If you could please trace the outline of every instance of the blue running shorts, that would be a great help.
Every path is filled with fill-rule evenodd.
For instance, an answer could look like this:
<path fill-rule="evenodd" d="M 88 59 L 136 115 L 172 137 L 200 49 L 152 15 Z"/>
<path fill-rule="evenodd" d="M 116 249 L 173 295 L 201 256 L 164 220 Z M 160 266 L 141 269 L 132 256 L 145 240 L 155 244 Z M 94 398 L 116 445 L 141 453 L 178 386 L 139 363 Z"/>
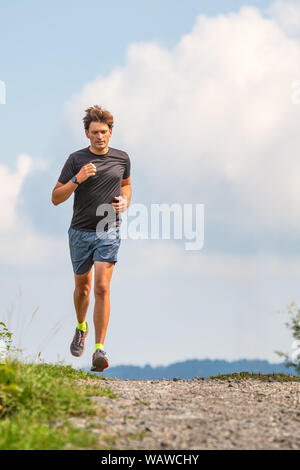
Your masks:
<path fill-rule="evenodd" d="M 73 270 L 75 274 L 83 274 L 89 271 L 95 261 L 113 262 L 117 263 L 117 256 L 121 241 L 120 234 L 120 226 L 112 226 L 107 231 L 99 232 L 90 232 L 73 229 L 71 226 L 68 231 L 70 255 L 72 260 Z"/>

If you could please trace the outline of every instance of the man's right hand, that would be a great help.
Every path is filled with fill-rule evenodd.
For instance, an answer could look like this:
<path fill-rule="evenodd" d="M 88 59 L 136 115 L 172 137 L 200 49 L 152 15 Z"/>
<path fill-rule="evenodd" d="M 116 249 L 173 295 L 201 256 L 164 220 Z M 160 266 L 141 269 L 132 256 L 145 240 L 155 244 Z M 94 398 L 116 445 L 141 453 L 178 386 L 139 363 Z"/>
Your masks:
<path fill-rule="evenodd" d="M 91 176 L 95 175 L 97 170 L 96 171 L 96 167 L 93 163 L 89 163 L 85 165 L 84 165 L 77 174 L 76 177 L 78 182 L 81 183 L 88 179 Z"/>
<path fill-rule="evenodd" d="M 58 182 L 52 192 L 52 201 L 55 206 L 67 200 L 74 191 L 76 186 L 71 180 L 64 184 Z M 81 168 L 79 172 L 76 175 L 78 183 L 81 183 L 96 173 L 96 167 L 93 163 L 89 163 Z"/>

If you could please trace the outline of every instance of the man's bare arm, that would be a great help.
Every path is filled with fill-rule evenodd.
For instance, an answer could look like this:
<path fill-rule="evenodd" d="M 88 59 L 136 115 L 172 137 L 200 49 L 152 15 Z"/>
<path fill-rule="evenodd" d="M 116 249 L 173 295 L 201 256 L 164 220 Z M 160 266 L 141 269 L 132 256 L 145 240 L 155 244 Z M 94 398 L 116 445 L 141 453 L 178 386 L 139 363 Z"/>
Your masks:
<path fill-rule="evenodd" d="M 63 184 L 59 182 L 58 181 L 52 192 L 52 202 L 55 206 L 63 202 L 68 199 L 77 187 L 78 185 L 70 180 L 67 184 Z"/>
<path fill-rule="evenodd" d="M 77 187 L 78 185 L 70 180 L 70 181 L 64 184 L 57 182 L 57 183 L 52 192 L 52 204 L 57 205 L 68 199 Z M 90 163 L 81 168 L 79 172 L 77 173 L 76 177 L 78 182 L 81 183 L 91 176 L 96 173 L 96 168 L 94 164 Z"/>
<path fill-rule="evenodd" d="M 131 184 L 130 177 L 127 178 L 122 180 L 121 193 L 123 197 L 124 195 L 127 199 L 127 205 L 126 209 L 129 207 L 132 193 L 132 189 Z"/>
<path fill-rule="evenodd" d="M 127 178 L 122 180 L 121 189 L 121 196 L 116 196 L 115 199 L 119 200 L 117 201 L 112 203 L 112 205 L 117 213 L 124 212 L 129 207 L 131 198 L 132 190 L 131 186 L 130 177 Z"/>

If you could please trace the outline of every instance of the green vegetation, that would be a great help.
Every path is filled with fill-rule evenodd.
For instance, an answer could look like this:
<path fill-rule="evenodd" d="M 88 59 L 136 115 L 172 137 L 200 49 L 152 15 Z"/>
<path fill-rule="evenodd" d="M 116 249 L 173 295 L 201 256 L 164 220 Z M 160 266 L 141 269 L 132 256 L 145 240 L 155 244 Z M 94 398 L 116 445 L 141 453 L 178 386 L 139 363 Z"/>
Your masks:
<path fill-rule="evenodd" d="M 300 376 L 294 376 L 281 373 L 271 374 L 252 373 L 248 372 L 240 372 L 238 373 L 224 374 L 220 374 L 216 376 L 210 376 L 211 379 L 230 380 L 241 380 L 254 379 L 264 381 L 277 381 L 284 382 L 293 381 L 300 382 Z"/>
<path fill-rule="evenodd" d="M 100 420 L 104 412 L 104 407 L 97 407 L 89 397 L 94 396 L 106 396 L 113 399 L 117 396 L 108 388 L 102 388 L 102 377 L 76 370 L 69 366 L 45 364 L 27 364 L 14 360 L 7 359 L 5 363 L 0 364 L 0 450 L 18 450 L 91 449 L 99 448 L 97 434 L 87 429 L 78 428 L 71 423 L 72 419 L 92 417 Z"/>
<path fill-rule="evenodd" d="M 280 357 L 284 357 L 287 362 L 286 365 L 287 368 L 294 367 L 297 374 L 300 374 L 300 310 L 293 300 L 288 307 L 288 313 L 290 317 L 290 321 L 286 322 L 285 325 L 292 331 L 292 335 L 294 339 L 292 347 L 293 347 L 293 352 L 290 354 L 279 351 L 275 351 Z"/>
<path fill-rule="evenodd" d="M 103 386 L 103 377 L 74 369 L 70 366 L 48 364 L 44 363 L 34 364 L 26 363 L 16 359 L 16 353 L 21 352 L 13 346 L 12 335 L 4 323 L 0 321 L 0 339 L 2 346 L 0 357 L 0 450 L 28 450 L 99 449 L 99 437 L 97 431 L 101 431 L 101 420 L 107 409 L 89 398 L 106 396 L 112 399 L 116 398 L 116 394 L 108 388 Z M 84 428 L 76 426 L 76 419 L 84 419 Z"/>
<path fill-rule="evenodd" d="M 12 342 L 12 333 L 10 333 L 8 329 L 5 324 L 6 323 L 0 322 L 0 339 L 2 339 L 6 344 L 6 348 L 8 351 L 10 347 Z"/>

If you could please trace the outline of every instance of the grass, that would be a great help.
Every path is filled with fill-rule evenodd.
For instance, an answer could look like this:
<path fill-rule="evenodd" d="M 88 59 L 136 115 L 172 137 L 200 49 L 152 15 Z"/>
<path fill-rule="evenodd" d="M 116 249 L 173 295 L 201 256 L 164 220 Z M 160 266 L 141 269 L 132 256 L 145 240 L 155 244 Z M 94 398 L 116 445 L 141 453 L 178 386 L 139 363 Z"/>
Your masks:
<path fill-rule="evenodd" d="M 264 374 L 259 373 L 243 372 L 238 373 L 224 374 L 220 374 L 216 376 L 210 376 L 210 379 L 231 380 L 229 379 L 236 380 L 243 380 L 252 379 L 264 381 L 269 381 L 292 382 L 300 382 L 300 376 L 295 376 L 282 373 Z"/>
<path fill-rule="evenodd" d="M 102 377 L 76 370 L 69 366 L 45 364 L 28 364 L 13 360 L 9 360 L 0 365 L 0 450 L 31 450 L 94 449 L 99 448 L 97 434 L 85 429 L 81 429 L 70 423 L 70 418 L 78 418 L 96 417 L 100 421 L 105 410 L 90 399 L 91 396 L 106 396 L 113 399 L 117 396 L 107 387 L 102 387 Z"/>

